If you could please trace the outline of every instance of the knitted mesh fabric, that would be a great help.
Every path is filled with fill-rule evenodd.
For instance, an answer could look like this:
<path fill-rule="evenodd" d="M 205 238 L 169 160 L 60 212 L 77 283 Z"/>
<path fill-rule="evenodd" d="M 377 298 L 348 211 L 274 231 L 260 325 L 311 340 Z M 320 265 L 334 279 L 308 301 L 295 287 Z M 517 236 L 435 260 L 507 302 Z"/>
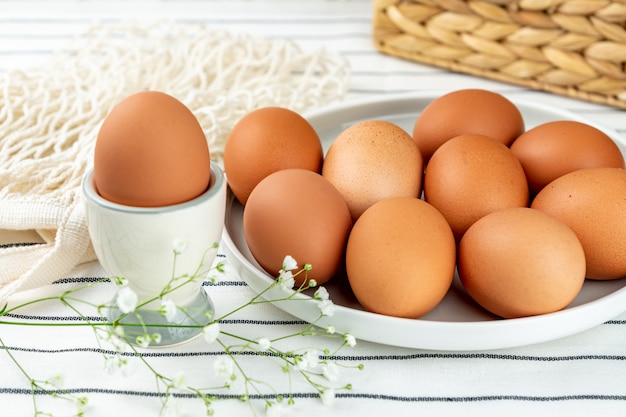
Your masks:
<path fill-rule="evenodd" d="M 39 67 L 5 73 L 0 79 L 0 301 L 14 292 L 51 283 L 80 263 L 95 260 L 86 224 L 80 192 L 82 177 L 92 162 L 94 145 L 100 125 L 112 107 L 124 98 L 138 91 L 151 90 L 163 91 L 177 98 L 190 108 L 204 129 L 213 160 L 221 165 L 224 144 L 231 128 L 242 116 L 256 108 L 267 106 L 281 106 L 300 112 L 341 100 L 345 95 L 350 74 L 348 62 L 339 55 L 324 50 L 304 51 L 294 41 L 260 38 L 227 32 L 199 24 L 156 22 L 148 25 L 120 23 L 94 25 L 52 56 L 50 61 Z"/>

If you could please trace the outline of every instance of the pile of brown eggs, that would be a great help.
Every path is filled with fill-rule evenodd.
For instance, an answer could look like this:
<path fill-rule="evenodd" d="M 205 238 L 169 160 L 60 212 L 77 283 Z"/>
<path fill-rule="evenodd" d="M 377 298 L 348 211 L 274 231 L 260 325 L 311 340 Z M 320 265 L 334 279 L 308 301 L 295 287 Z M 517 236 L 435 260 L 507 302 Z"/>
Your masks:
<path fill-rule="evenodd" d="M 580 291 L 585 279 L 606 280 L 626 277 L 626 174 L 623 155 L 614 141 L 601 130 L 583 123 L 567 120 L 545 123 L 527 130 L 520 110 L 504 96 L 486 90 L 470 89 L 451 92 L 432 101 L 416 119 L 412 135 L 389 121 L 367 120 L 350 125 L 336 137 L 325 156 L 316 130 L 301 115 L 280 107 L 259 108 L 242 118 L 232 130 L 224 151 L 224 168 L 232 192 L 244 206 L 243 224 L 244 234 L 252 255 L 267 272 L 275 276 L 287 254 L 314 267 L 308 276 L 323 285 L 344 265 L 353 294 L 366 310 L 391 316 L 417 318 L 432 310 L 446 295 L 456 270 L 467 293 L 486 310 L 505 318 L 522 317 L 558 311 L 568 306 Z"/>

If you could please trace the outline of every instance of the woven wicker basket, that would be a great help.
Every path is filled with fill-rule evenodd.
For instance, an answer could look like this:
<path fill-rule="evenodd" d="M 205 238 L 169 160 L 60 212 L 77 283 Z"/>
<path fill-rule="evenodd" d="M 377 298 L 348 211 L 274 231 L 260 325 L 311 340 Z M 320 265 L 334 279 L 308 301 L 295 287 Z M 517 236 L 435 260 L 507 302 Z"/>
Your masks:
<path fill-rule="evenodd" d="M 386 0 L 374 0 L 373 36 L 375 45 L 380 51 L 399 57 L 460 72 L 626 109 L 626 0 Z"/>

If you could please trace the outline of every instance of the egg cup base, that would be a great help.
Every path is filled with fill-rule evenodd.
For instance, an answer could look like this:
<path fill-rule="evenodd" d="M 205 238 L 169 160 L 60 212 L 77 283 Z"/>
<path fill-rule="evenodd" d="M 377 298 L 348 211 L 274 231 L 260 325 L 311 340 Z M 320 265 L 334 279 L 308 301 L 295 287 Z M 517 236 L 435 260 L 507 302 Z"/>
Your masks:
<path fill-rule="evenodd" d="M 136 338 L 146 335 L 150 337 L 149 347 L 157 348 L 177 346 L 195 339 L 203 333 L 203 327 L 210 323 L 215 312 L 214 305 L 210 297 L 204 289 L 200 288 L 198 294 L 191 302 L 184 306 L 177 306 L 176 314 L 169 320 L 159 311 L 146 308 L 138 308 L 133 312 L 124 314 L 117 308 L 116 297 L 111 301 L 114 307 L 109 310 L 107 320 L 113 325 L 122 327 L 125 341 L 133 346 L 144 347 Z"/>

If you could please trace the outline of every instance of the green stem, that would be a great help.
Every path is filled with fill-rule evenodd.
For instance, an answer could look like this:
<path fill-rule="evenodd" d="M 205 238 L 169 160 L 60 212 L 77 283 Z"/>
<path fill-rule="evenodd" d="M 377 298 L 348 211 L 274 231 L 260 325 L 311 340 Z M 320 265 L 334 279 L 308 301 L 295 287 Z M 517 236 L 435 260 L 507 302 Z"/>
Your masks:
<path fill-rule="evenodd" d="M 31 385 L 34 381 L 33 379 L 26 371 L 13 355 L 10 351 L 9 349 L 4 342 L 2 338 L 0 338 L 0 344 L 12 361 L 20 371 L 31 383 Z"/>

